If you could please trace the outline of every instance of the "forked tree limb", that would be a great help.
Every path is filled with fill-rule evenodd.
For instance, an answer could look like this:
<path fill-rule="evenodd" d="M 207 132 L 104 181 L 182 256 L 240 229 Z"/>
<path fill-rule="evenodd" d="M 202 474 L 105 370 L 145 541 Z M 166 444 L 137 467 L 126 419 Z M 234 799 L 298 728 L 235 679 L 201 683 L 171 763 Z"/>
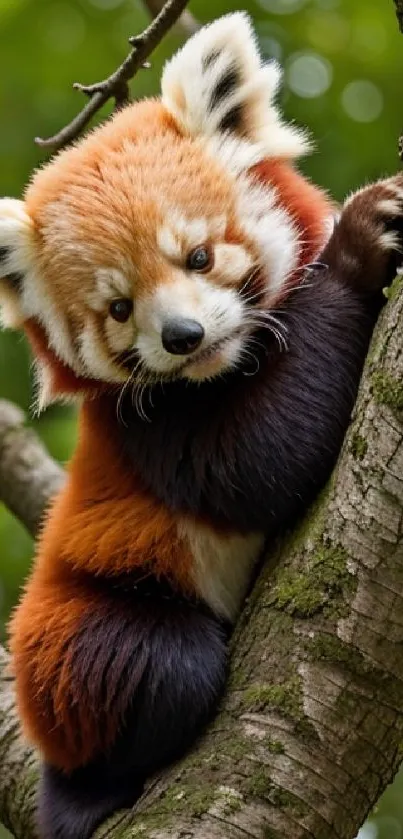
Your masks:
<path fill-rule="evenodd" d="M 189 0 L 167 0 L 156 17 L 144 31 L 141 35 L 130 37 L 129 41 L 132 45 L 132 49 L 127 57 L 119 67 L 106 79 L 91 85 L 84 85 L 80 83 L 75 83 L 74 88 L 89 97 L 89 101 L 75 118 L 55 135 L 45 139 L 37 137 L 35 142 L 42 147 L 50 148 L 54 151 L 72 142 L 89 123 L 94 115 L 112 98 L 119 107 L 129 102 L 130 97 L 128 83 L 146 63 L 148 58 L 182 14 Z"/>
<path fill-rule="evenodd" d="M 403 282 L 396 281 L 375 333 L 364 372 L 355 412 L 333 479 L 313 509 L 293 535 L 271 551 L 239 623 L 232 646 L 232 665 L 227 697 L 216 720 L 196 750 L 153 782 L 134 810 L 117 814 L 97 831 L 96 839 L 301 839 L 353 839 L 368 812 L 392 778 L 402 758 L 403 720 L 403 464 Z M 0 661 L 0 817 L 19 839 L 34 839 L 32 823 L 36 779 L 34 755 L 21 744 L 13 705 L 12 684 L 4 675 L 7 661 L 5 653 Z M 39 468 L 30 485 L 33 497 L 43 485 Z M 8 483 L 12 482 L 13 460 L 9 461 Z"/>

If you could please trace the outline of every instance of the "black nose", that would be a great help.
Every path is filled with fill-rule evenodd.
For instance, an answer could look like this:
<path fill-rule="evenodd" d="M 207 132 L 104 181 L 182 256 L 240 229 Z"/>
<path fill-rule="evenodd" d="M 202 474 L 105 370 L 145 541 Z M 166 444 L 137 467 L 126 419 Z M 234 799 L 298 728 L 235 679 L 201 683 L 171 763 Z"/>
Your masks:
<path fill-rule="evenodd" d="M 202 325 L 193 319 L 179 318 L 168 321 L 163 325 L 161 337 L 163 346 L 168 353 L 175 355 L 183 355 L 191 353 L 197 349 L 201 343 L 205 334 Z"/>

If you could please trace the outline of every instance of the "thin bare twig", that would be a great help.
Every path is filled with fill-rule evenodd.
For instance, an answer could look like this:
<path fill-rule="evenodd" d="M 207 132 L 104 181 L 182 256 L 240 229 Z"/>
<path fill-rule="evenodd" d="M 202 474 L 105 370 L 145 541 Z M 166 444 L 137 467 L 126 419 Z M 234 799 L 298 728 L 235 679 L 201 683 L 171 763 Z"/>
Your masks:
<path fill-rule="evenodd" d="M 201 25 L 198 20 L 194 17 L 190 11 L 185 9 L 178 21 L 176 27 L 182 31 L 184 35 L 189 36 L 195 34 L 199 29 Z M 143 0 L 144 5 L 146 6 L 152 16 L 155 17 L 159 14 L 164 4 L 164 0 Z"/>
<path fill-rule="evenodd" d="M 132 48 L 131 52 L 120 66 L 109 77 L 102 81 L 88 86 L 77 83 L 73 87 L 89 97 L 88 103 L 71 122 L 55 135 L 49 138 L 36 138 L 35 142 L 42 147 L 49 147 L 56 150 L 73 141 L 88 124 L 91 119 L 110 98 L 114 98 L 117 106 L 120 107 L 130 101 L 128 83 L 142 67 L 146 66 L 147 59 L 169 30 L 179 18 L 186 6 L 189 0 L 167 0 L 160 12 L 141 35 L 129 38 Z"/>
<path fill-rule="evenodd" d="M 400 30 L 403 34 L 403 0 L 394 0 L 394 1 L 396 8 L 396 12 L 399 24 Z"/>

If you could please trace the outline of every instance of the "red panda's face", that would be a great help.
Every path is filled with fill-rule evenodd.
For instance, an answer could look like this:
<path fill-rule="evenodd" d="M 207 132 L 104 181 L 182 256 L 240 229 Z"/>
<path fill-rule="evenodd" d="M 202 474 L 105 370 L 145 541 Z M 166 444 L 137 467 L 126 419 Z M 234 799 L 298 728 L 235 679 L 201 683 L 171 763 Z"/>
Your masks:
<path fill-rule="evenodd" d="M 292 216 L 279 206 L 275 190 L 258 184 L 250 172 L 259 161 L 270 156 L 292 156 L 303 149 L 303 139 L 294 128 L 283 125 L 271 101 L 278 82 L 278 69 L 272 65 L 262 68 L 246 17 L 236 13 L 201 30 L 168 65 L 163 76 L 162 99 L 133 104 L 36 174 L 23 203 L 4 198 L 0 205 L 0 250 L 5 318 L 10 324 L 32 320 L 39 324 L 54 355 L 78 376 L 103 382 L 150 381 L 178 377 L 201 381 L 242 363 L 251 332 L 259 319 L 259 306 L 275 301 L 299 260 L 299 235 Z"/>

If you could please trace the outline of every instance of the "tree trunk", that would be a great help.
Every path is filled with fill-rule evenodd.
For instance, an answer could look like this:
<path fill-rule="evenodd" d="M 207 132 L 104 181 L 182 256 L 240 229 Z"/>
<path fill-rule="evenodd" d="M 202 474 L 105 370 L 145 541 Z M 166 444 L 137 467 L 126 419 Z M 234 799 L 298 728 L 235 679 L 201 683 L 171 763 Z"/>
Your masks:
<path fill-rule="evenodd" d="M 97 839 L 246 839 L 353 839 L 367 814 L 393 776 L 402 758 L 403 706 L 403 543 L 402 536 L 403 490 L 403 282 L 398 278 L 389 292 L 389 300 L 374 335 L 354 415 L 336 470 L 328 487 L 299 528 L 270 551 L 235 632 L 230 680 L 227 695 L 216 720 L 193 753 L 153 781 L 134 810 L 116 815 L 96 833 Z M 31 839 L 35 783 L 35 760 L 18 739 L 11 683 L 4 675 L 0 687 L 0 816 L 18 839 Z M 4 673 L 5 655 L 0 662 Z"/>

